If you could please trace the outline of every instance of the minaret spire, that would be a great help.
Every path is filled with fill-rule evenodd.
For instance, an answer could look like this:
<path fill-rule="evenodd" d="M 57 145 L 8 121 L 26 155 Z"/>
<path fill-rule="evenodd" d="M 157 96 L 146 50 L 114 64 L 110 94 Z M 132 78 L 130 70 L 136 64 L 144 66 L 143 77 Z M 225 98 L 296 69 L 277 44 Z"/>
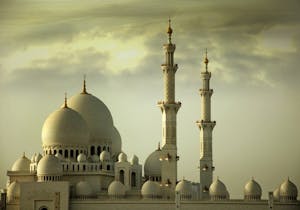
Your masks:
<path fill-rule="evenodd" d="M 205 55 L 205 59 L 204 60 L 206 72 L 208 71 L 208 65 L 209 61 L 207 55 L 207 49 L 206 47 Z"/>
<path fill-rule="evenodd" d="M 67 101 L 67 93 L 65 92 L 64 104 L 64 108 L 68 108 Z"/>
<path fill-rule="evenodd" d="M 169 22 L 168 26 L 167 31 L 169 37 L 168 38 L 169 43 L 171 44 L 171 40 L 173 31 L 171 27 L 171 21 L 170 16 L 168 22 Z"/>
<path fill-rule="evenodd" d="M 164 44 L 163 48 L 165 55 L 165 63 L 161 65 L 163 73 L 164 89 L 164 100 L 158 103 L 158 105 L 162 112 L 162 149 L 161 147 L 162 155 L 161 159 L 162 177 L 162 183 L 164 190 L 164 195 L 167 199 L 170 195 L 172 199 L 174 196 L 174 192 L 177 180 L 177 162 L 178 158 L 177 153 L 176 121 L 176 116 L 179 109 L 182 103 L 175 101 L 175 74 L 178 68 L 178 64 L 174 64 L 174 54 L 176 47 L 171 41 L 171 38 L 173 31 L 171 27 L 171 21 L 169 18 L 169 24 L 167 29 L 168 39 L 168 43 Z"/>
<path fill-rule="evenodd" d="M 207 50 L 206 48 L 204 62 L 205 66 L 205 70 L 201 72 L 202 83 L 203 87 L 199 90 L 201 98 L 201 116 L 200 121 L 197 121 L 197 124 L 200 130 L 200 178 L 201 190 L 200 194 L 202 199 L 209 199 L 209 194 L 208 190 L 212 182 L 213 176 L 213 171 L 214 169 L 212 155 L 212 132 L 214 127 L 216 123 L 215 121 L 211 121 L 211 97 L 213 93 L 213 89 L 210 89 L 210 84 L 211 72 L 208 71 L 208 65 L 209 61 L 207 57 Z"/>
<path fill-rule="evenodd" d="M 82 94 L 87 94 L 86 85 L 86 76 L 84 73 L 83 86 Z"/>

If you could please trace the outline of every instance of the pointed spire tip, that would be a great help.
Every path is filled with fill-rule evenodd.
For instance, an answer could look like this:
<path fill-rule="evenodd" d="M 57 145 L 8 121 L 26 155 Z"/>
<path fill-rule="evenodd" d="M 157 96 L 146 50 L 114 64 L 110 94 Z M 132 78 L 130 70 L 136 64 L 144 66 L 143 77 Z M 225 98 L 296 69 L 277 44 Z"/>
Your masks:
<path fill-rule="evenodd" d="M 64 108 L 68 108 L 67 101 L 67 93 L 65 92 L 64 104 Z"/>
<path fill-rule="evenodd" d="M 84 74 L 83 83 L 82 95 L 83 94 L 87 94 L 86 85 L 86 74 Z"/>

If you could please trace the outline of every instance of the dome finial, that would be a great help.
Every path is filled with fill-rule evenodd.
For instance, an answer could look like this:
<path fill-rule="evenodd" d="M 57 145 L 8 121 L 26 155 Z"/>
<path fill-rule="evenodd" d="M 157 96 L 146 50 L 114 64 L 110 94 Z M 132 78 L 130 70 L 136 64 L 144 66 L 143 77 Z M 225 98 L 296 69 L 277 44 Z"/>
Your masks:
<path fill-rule="evenodd" d="M 68 108 L 67 101 L 67 93 L 65 92 L 64 106 L 64 108 Z"/>
<path fill-rule="evenodd" d="M 209 61 L 207 55 L 207 49 L 206 47 L 205 53 L 205 57 L 204 62 L 206 66 L 205 69 L 206 67 L 206 73 L 208 70 L 208 65 Z"/>
<path fill-rule="evenodd" d="M 82 95 L 83 94 L 87 94 L 86 87 L 86 74 L 84 74 L 83 85 Z"/>
<path fill-rule="evenodd" d="M 169 22 L 167 30 L 167 32 L 169 36 L 169 37 L 168 40 L 169 38 L 169 43 L 171 43 L 171 38 L 173 31 L 171 27 L 171 21 L 170 16 L 168 22 Z"/>

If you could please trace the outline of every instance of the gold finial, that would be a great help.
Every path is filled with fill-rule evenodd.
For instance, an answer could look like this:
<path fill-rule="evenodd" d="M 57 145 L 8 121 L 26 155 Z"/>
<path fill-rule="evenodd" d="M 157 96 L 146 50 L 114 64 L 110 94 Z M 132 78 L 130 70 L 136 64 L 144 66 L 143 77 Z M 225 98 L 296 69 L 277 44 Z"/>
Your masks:
<path fill-rule="evenodd" d="M 83 87 L 82 94 L 87 94 L 86 87 L 86 76 L 84 73 Z"/>
<path fill-rule="evenodd" d="M 208 65 L 209 61 L 207 57 L 207 49 L 206 47 L 205 56 L 204 62 L 206 66 L 206 71 L 208 71 Z"/>
<path fill-rule="evenodd" d="M 25 158 L 25 152 L 23 152 L 23 156 L 21 157 Z"/>
<path fill-rule="evenodd" d="M 167 30 L 167 32 L 169 36 L 169 43 L 171 43 L 171 38 L 173 31 L 171 27 L 171 21 L 170 16 L 168 21 L 169 23 Z"/>
<path fill-rule="evenodd" d="M 65 92 L 64 106 L 64 108 L 68 108 L 67 103 L 67 93 Z"/>

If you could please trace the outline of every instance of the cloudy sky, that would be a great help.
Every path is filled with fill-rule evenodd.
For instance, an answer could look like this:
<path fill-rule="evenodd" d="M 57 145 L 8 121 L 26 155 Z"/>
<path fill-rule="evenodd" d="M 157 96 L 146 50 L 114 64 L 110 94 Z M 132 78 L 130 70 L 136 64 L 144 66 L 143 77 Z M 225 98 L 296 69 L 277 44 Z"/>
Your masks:
<path fill-rule="evenodd" d="M 130 156 L 136 154 L 143 163 L 148 155 L 154 150 L 161 139 L 161 113 L 155 103 L 163 98 L 162 72 L 159 65 L 164 61 L 162 44 L 167 42 L 166 29 L 168 17 L 172 17 L 173 39 L 176 44 L 175 59 L 179 66 L 176 76 L 176 99 L 182 102 L 182 107 L 178 113 L 178 126 L 179 180 L 183 177 L 193 181 L 199 181 L 199 131 L 195 123 L 200 117 L 200 98 L 197 90 L 201 87 L 200 75 L 205 47 L 209 52 L 209 69 L 212 73 L 211 85 L 215 91 L 212 100 L 212 118 L 218 122 L 214 130 L 213 144 L 215 173 L 226 185 L 232 197 L 241 199 L 245 182 L 252 176 L 262 185 L 264 197 L 288 177 L 300 188 L 300 133 L 299 129 L 300 85 L 300 2 L 296 0 L 283 1 L 279 0 L 254 1 L 222 0 L 149 1 L 131 0 L 110 1 L 44 0 L 0 0 L 0 7 L 0 143 L 1 148 L 0 171 L 0 186 L 4 187 L 6 182 L 6 171 L 23 152 L 29 157 L 36 152 L 41 152 L 41 130 L 43 123 L 49 114 L 61 106 L 66 91 L 71 96 L 81 91 L 83 74 L 87 75 L 88 91 L 102 100 L 110 109 L 117 127 L 122 137 L 124 151 Z"/>

